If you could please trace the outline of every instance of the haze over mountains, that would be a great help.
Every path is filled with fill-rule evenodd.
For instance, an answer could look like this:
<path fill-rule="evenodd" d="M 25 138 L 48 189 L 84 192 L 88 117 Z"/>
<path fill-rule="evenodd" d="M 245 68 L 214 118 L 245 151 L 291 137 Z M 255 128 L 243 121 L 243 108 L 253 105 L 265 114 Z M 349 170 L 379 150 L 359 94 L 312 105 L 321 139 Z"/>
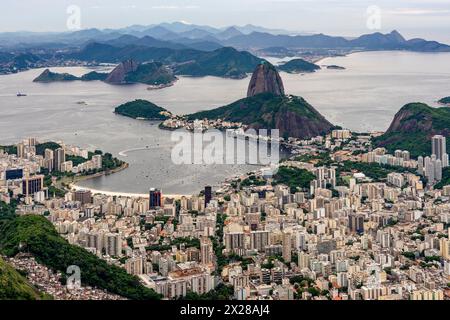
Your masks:
<path fill-rule="evenodd" d="M 73 32 L 41 32 L 37 33 L 33 32 L 14 32 L 0 33 L 1 46 L 14 46 L 21 44 L 51 43 L 72 45 L 81 43 L 88 40 L 99 41 L 105 41 L 117 38 L 123 35 L 130 35 L 139 38 L 147 36 L 159 39 L 170 41 L 176 40 L 180 43 L 187 42 L 197 39 L 211 40 L 215 42 L 218 40 L 225 40 L 233 37 L 252 33 L 253 32 L 263 32 L 275 34 L 298 34 L 284 30 L 276 30 L 250 25 L 240 27 L 235 26 L 224 28 L 218 28 L 178 22 L 172 23 L 163 23 L 156 25 L 142 26 L 144 25 L 135 25 L 120 29 L 106 29 L 100 30 L 95 28 L 91 29 L 85 29 Z"/>
<path fill-rule="evenodd" d="M 308 54 L 312 57 L 320 57 L 357 51 L 378 50 L 404 50 L 422 52 L 450 52 L 450 46 L 439 42 L 420 39 L 406 40 L 397 30 L 387 34 L 376 33 L 364 35 L 354 39 L 319 34 L 311 35 L 303 35 L 283 30 L 273 30 L 249 25 L 242 27 L 234 26 L 220 29 L 177 22 L 148 26 L 135 26 L 114 30 L 87 29 L 73 32 L 59 33 L 36 33 L 24 32 L 0 33 L 0 74 L 14 73 L 32 68 L 107 63 L 117 64 L 130 59 L 140 62 L 160 62 L 169 67 L 178 75 L 201 76 L 214 76 L 230 78 L 242 78 L 251 73 L 261 60 L 258 56 L 291 56 Z"/>
<path fill-rule="evenodd" d="M 397 30 L 387 34 L 375 33 L 361 36 L 355 39 L 350 39 L 340 36 L 329 36 L 322 34 L 304 34 L 283 30 L 275 30 L 249 25 L 241 27 L 235 26 L 220 28 L 175 22 L 146 26 L 137 25 L 119 29 L 87 29 L 73 32 L 57 33 L 40 33 L 24 32 L 0 33 L 0 40 L 2 48 L 15 47 L 23 48 L 32 47 L 70 47 L 83 46 L 92 41 L 106 43 L 119 46 L 130 45 L 140 45 L 178 49 L 214 50 L 224 46 L 230 46 L 240 49 L 258 49 L 274 47 L 293 48 L 325 48 L 329 49 L 346 48 L 373 50 L 388 50 L 437 51 L 450 51 L 450 46 L 433 41 L 429 41 L 422 39 L 414 39 L 406 40 Z"/>

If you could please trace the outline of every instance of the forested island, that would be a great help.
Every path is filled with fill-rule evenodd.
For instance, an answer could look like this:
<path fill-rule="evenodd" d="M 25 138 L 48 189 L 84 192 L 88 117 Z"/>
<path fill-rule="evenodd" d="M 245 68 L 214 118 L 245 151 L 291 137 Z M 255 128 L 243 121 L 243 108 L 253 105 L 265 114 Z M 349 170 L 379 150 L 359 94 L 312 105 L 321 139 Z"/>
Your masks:
<path fill-rule="evenodd" d="M 165 120 L 169 118 L 170 114 L 167 110 L 152 103 L 148 101 L 139 99 L 134 101 L 128 102 L 116 107 L 114 113 L 128 117 L 136 119 L 147 120 Z"/>
<path fill-rule="evenodd" d="M 128 60 L 122 62 L 109 73 L 101 73 L 94 71 L 87 73 L 80 77 L 75 76 L 68 73 L 56 73 L 46 69 L 36 78 L 32 81 L 36 82 L 45 83 L 71 81 L 103 81 L 109 84 L 129 84 L 140 83 L 149 85 L 157 88 L 172 85 L 177 79 L 174 75 L 171 69 L 158 62 L 143 63 L 143 64 L 137 62 L 133 60 Z"/>
<path fill-rule="evenodd" d="M 450 96 L 446 97 L 445 97 L 439 100 L 438 103 L 442 104 L 443 105 L 450 105 Z"/>
<path fill-rule="evenodd" d="M 107 77 L 109 73 L 101 73 L 94 71 L 88 73 L 80 77 L 78 77 L 68 73 L 57 73 L 53 72 L 49 69 L 45 69 L 38 77 L 33 80 L 33 82 L 48 83 L 54 82 L 75 81 L 90 81 L 99 80 L 104 81 Z"/>
<path fill-rule="evenodd" d="M 289 73 L 299 73 L 310 72 L 314 72 L 321 69 L 321 67 L 315 64 L 302 59 L 294 59 L 279 66 L 278 67 L 279 70 Z"/>

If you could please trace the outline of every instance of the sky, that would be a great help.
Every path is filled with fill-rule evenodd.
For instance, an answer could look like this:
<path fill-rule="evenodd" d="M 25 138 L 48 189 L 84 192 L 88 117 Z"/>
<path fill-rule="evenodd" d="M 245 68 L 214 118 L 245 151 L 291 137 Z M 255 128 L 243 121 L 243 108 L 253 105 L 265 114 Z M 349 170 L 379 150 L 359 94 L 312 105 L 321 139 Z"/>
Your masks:
<path fill-rule="evenodd" d="M 272 28 L 285 29 L 300 32 L 308 32 L 347 36 L 357 36 L 377 31 L 388 32 L 396 29 L 408 38 L 420 37 L 432 40 L 436 40 L 450 44 L 450 0 L 294 0 L 0 0 L 0 32 L 19 31 L 68 31 L 67 21 L 70 16 L 67 12 L 68 7 L 75 5 L 80 9 L 80 18 L 81 28 L 118 28 L 136 24 L 146 25 L 164 22 L 183 21 L 189 23 L 210 25 L 218 27 L 251 24 Z"/>

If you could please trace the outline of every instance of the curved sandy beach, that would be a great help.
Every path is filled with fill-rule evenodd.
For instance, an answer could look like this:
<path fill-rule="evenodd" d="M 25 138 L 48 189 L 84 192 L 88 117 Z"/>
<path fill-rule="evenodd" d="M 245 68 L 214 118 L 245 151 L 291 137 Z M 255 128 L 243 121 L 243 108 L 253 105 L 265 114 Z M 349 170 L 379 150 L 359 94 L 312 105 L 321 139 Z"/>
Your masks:
<path fill-rule="evenodd" d="M 71 190 L 88 190 L 92 192 L 92 194 L 100 194 L 108 196 L 126 197 L 135 198 L 149 198 L 149 194 L 129 193 L 100 190 L 89 188 L 78 186 L 75 184 L 71 184 L 70 187 Z M 192 197 L 192 195 L 170 194 L 165 194 L 163 193 L 162 195 L 164 199 L 165 198 L 179 199 L 183 197 Z"/>

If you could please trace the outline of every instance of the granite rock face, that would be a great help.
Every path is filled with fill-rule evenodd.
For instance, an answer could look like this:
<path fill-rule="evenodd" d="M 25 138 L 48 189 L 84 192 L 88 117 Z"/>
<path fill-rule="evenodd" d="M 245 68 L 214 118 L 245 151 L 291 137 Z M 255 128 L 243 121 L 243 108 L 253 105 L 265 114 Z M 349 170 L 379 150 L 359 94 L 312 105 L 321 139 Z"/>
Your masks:
<path fill-rule="evenodd" d="M 111 72 L 106 79 L 105 82 L 112 84 L 121 84 L 126 83 L 126 76 L 130 73 L 136 71 L 139 66 L 139 65 L 136 61 L 132 60 L 126 60 L 121 63 L 115 68 Z"/>
<path fill-rule="evenodd" d="M 267 62 L 262 62 L 256 69 L 253 73 L 250 83 L 248 88 L 247 97 L 251 97 L 257 95 L 261 93 L 271 93 L 280 96 L 284 96 L 285 92 L 282 80 L 278 72 L 274 66 Z"/>

